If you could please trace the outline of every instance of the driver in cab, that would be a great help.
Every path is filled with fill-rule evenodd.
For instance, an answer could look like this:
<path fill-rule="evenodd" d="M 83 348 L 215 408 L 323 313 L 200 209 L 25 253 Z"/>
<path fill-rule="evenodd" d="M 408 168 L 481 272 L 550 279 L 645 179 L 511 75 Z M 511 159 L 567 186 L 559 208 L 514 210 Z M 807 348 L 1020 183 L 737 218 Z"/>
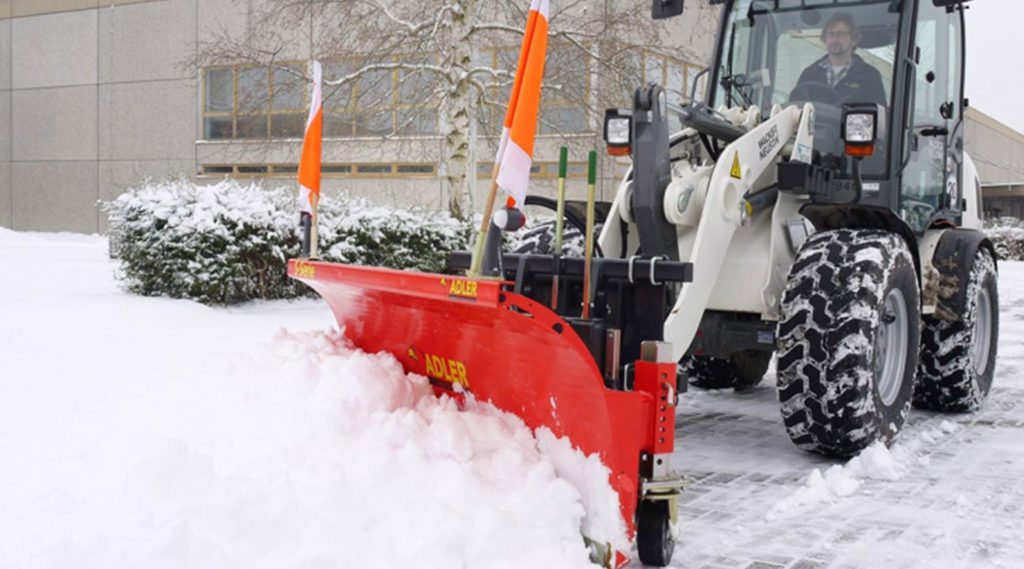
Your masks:
<path fill-rule="evenodd" d="M 827 46 L 828 54 L 812 64 L 802 72 L 794 91 L 801 90 L 801 86 L 806 86 L 812 94 L 814 84 L 827 86 L 838 94 L 842 102 L 867 102 L 887 105 L 887 97 L 880 72 L 858 55 L 854 53 L 861 39 L 861 34 L 852 16 L 847 13 L 836 13 L 828 21 L 823 29 L 821 39 Z"/>

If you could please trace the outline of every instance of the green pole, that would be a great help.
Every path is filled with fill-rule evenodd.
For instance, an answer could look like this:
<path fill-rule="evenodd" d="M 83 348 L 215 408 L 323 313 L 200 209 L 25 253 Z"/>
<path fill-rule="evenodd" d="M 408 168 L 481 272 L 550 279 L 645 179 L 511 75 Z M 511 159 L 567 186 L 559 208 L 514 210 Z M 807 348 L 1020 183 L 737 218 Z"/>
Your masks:
<path fill-rule="evenodd" d="M 597 172 L 597 151 L 591 150 L 588 157 L 588 191 L 585 241 L 584 274 L 584 299 L 582 316 L 584 320 L 589 318 L 589 304 L 591 296 L 591 260 L 593 253 L 593 242 L 595 207 L 596 192 L 595 192 Z"/>
<path fill-rule="evenodd" d="M 558 186 L 557 203 L 555 245 L 554 252 L 560 255 L 562 247 L 563 223 L 565 200 L 565 181 L 567 174 L 568 150 L 567 146 L 561 146 L 559 156 Z"/>

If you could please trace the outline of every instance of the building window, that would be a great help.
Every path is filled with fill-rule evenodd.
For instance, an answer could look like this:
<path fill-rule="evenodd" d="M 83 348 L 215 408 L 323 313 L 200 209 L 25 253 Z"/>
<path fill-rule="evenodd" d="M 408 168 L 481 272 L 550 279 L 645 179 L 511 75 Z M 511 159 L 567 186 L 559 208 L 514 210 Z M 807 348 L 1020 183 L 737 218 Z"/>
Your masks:
<path fill-rule="evenodd" d="M 559 162 L 547 162 L 535 161 L 531 163 L 530 175 L 531 179 L 549 179 L 558 177 L 559 167 Z M 587 165 L 585 162 L 568 162 L 567 167 L 567 178 L 585 178 Z M 492 175 L 493 162 L 477 162 L 477 177 L 480 179 L 489 179 Z"/>
<path fill-rule="evenodd" d="M 682 60 L 652 52 L 640 50 L 632 50 L 623 53 L 618 63 L 620 67 L 626 71 L 623 75 L 622 103 L 631 106 L 635 89 L 649 83 L 656 83 L 663 86 L 668 91 L 670 100 L 676 101 L 689 97 L 692 86 L 702 68 Z M 697 98 L 703 94 L 698 85 Z"/>
<path fill-rule="evenodd" d="M 347 76 L 353 79 L 338 85 L 324 84 L 323 91 L 324 132 L 325 137 L 345 137 L 401 135 L 432 135 L 437 133 L 438 100 L 434 78 L 415 66 L 434 63 L 432 56 L 395 56 L 383 59 L 353 58 L 323 61 L 325 81 L 336 81 Z M 303 136 L 309 103 L 304 62 L 275 67 L 245 66 L 210 67 L 203 70 L 203 101 L 204 139 L 236 139 L 299 138 Z M 357 69 L 363 71 L 352 78 Z"/>
<path fill-rule="evenodd" d="M 548 46 L 545 59 L 545 69 L 542 87 L 538 132 L 543 134 L 589 132 L 590 59 L 585 51 L 575 46 L 557 44 Z M 474 65 L 506 70 L 512 77 L 518 64 L 519 47 L 481 48 L 475 56 Z M 480 118 L 490 120 L 490 125 L 485 124 L 485 128 L 499 128 L 503 124 L 511 89 L 511 78 L 509 84 L 491 89 L 489 96 L 502 106 L 494 106 L 488 116 Z"/>
<path fill-rule="evenodd" d="M 435 63 L 432 56 L 395 56 L 382 59 L 354 58 L 324 62 L 324 77 L 330 81 L 353 75 L 358 70 L 364 70 L 352 80 L 338 85 L 324 85 L 324 135 L 330 137 L 346 137 L 404 135 L 435 135 L 438 131 L 438 98 L 436 92 L 436 81 L 430 74 L 415 67 Z"/>
<path fill-rule="evenodd" d="M 589 75 L 589 57 L 584 51 L 574 46 L 559 46 L 555 45 L 548 50 L 545 65 L 545 75 L 546 85 L 542 87 L 539 133 L 575 133 L 589 131 L 588 119 Z"/>
<path fill-rule="evenodd" d="M 242 66 L 207 68 L 203 72 L 203 137 L 210 140 L 233 139 L 297 138 L 303 137 L 307 108 L 305 69 L 303 64 L 295 63 L 275 67 L 253 66 Z"/>
<path fill-rule="evenodd" d="M 621 79 L 620 106 L 632 108 L 634 92 L 637 88 L 652 83 L 656 83 L 665 88 L 669 102 L 680 103 L 689 99 L 691 90 L 702 68 L 682 60 L 652 52 L 641 50 L 631 50 L 623 53 L 618 62 L 619 67 L 624 70 Z M 669 113 L 669 127 L 672 132 L 682 129 L 681 119 L 674 113 Z M 700 101 L 704 94 L 703 89 L 704 77 L 697 86 L 696 97 Z"/>

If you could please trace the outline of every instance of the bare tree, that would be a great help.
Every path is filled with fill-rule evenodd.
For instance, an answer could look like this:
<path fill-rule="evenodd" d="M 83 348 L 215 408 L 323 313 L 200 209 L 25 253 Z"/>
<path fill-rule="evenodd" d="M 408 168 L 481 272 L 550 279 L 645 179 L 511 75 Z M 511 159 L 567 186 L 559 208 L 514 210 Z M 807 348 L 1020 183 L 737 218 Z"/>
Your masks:
<path fill-rule="evenodd" d="M 423 135 L 443 137 L 439 171 L 446 181 L 449 211 L 460 219 L 470 215 L 469 180 L 477 175 L 473 149 L 482 146 L 473 133 L 496 134 L 500 131 L 529 5 L 528 0 L 421 0 L 413 3 L 390 0 L 233 0 L 248 17 L 244 30 L 223 30 L 201 44 L 195 65 L 252 63 L 274 69 L 269 92 L 294 88 L 277 76 L 305 82 L 304 67 L 292 64 L 297 37 L 309 46 L 308 56 L 325 61 L 325 131 L 328 136 L 375 136 L 382 139 Z M 689 40 L 678 37 L 682 31 L 651 21 L 649 0 L 574 0 L 552 3 L 539 131 L 552 134 L 594 132 L 603 107 L 625 103 L 631 89 L 639 86 L 653 54 L 678 61 L 700 60 L 685 48 Z M 660 83 L 664 77 L 647 77 Z"/>

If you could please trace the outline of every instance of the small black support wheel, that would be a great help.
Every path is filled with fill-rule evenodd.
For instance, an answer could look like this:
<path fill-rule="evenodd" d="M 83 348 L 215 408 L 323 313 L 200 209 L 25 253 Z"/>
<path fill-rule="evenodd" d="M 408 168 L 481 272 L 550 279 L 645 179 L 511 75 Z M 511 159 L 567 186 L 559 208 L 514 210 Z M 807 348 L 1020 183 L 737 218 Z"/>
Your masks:
<path fill-rule="evenodd" d="M 981 249 L 974 258 L 967 287 L 965 303 L 953 321 L 941 319 L 933 315 L 923 317 L 921 349 L 917 383 L 914 394 L 914 403 L 916 407 L 945 412 L 970 412 L 981 407 L 992 385 L 997 350 L 999 321 L 997 278 L 995 263 L 989 251 Z"/>
<path fill-rule="evenodd" d="M 663 567 L 669 564 L 674 551 L 675 544 L 669 508 L 672 502 L 668 500 L 645 500 L 640 502 L 637 514 L 637 546 L 639 559 L 643 564 L 648 566 Z"/>
<path fill-rule="evenodd" d="M 725 359 L 706 356 L 687 356 L 682 362 L 682 374 L 689 379 L 690 384 L 703 389 L 721 389 L 732 388 L 739 392 L 748 392 L 760 383 L 770 363 L 772 353 L 750 350 L 744 350 L 730 355 Z"/>
<path fill-rule="evenodd" d="M 688 378 L 689 384 L 704 389 L 721 389 L 732 388 L 734 379 L 727 360 L 708 356 L 685 356 L 681 362 L 680 379 Z"/>
<path fill-rule="evenodd" d="M 759 384 L 767 371 L 773 353 L 753 350 L 744 350 L 730 355 L 728 359 L 734 378 L 733 388 L 738 392 L 745 392 L 750 391 Z"/>
<path fill-rule="evenodd" d="M 908 246 L 900 236 L 885 231 L 842 229 L 817 233 L 810 237 L 797 253 L 782 300 L 782 316 L 778 328 L 778 389 L 784 423 L 791 440 L 800 448 L 833 457 L 848 458 L 876 441 L 892 442 L 904 424 L 910 409 L 920 343 L 920 306 L 917 273 Z"/>

